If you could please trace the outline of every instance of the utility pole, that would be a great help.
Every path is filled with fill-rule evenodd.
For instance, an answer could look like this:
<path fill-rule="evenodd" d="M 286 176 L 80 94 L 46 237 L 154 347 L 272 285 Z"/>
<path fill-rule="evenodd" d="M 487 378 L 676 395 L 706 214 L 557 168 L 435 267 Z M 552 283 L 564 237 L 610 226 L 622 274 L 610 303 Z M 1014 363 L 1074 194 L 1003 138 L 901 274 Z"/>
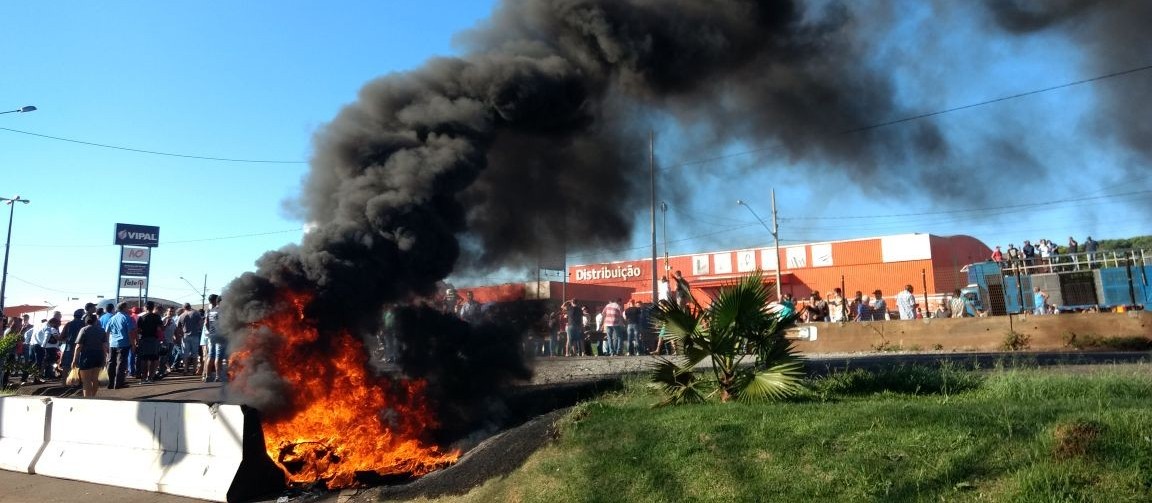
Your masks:
<path fill-rule="evenodd" d="M 661 276 L 668 276 L 670 267 L 667 230 L 667 216 L 668 206 L 666 202 L 661 202 L 662 220 L 663 247 L 664 249 L 664 274 Z"/>
<path fill-rule="evenodd" d="M 775 243 L 775 252 L 777 259 L 777 265 L 775 273 L 776 292 L 777 302 L 781 301 L 782 297 L 781 276 L 780 251 L 780 246 L 778 230 L 778 223 L 776 201 L 774 188 L 771 189 L 772 219 L 773 224 L 772 229 L 772 233 Z"/>
<path fill-rule="evenodd" d="M 746 208 L 757 220 L 764 228 L 770 232 L 774 239 L 775 247 L 776 264 L 774 278 L 775 282 L 776 298 L 778 302 L 782 299 L 781 274 L 781 267 L 780 252 L 778 232 L 778 223 L 774 189 L 771 189 L 772 228 L 770 228 L 759 216 L 752 207 L 742 200 L 736 200 L 737 204 Z"/>
<path fill-rule="evenodd" d="M 651 281 L 652 304 L 655 305 L 658 298 L 657 273 L 657 263 L 658 257 L 657 253 L 656 228 L 656 178 L 654 160 L 654 132 L 650 129 L 649 159 L 650 167 L 651 197 L 650 215 L 651 219 L 651 250 L 652 254 L 651 271 L 652 276 Z"/>

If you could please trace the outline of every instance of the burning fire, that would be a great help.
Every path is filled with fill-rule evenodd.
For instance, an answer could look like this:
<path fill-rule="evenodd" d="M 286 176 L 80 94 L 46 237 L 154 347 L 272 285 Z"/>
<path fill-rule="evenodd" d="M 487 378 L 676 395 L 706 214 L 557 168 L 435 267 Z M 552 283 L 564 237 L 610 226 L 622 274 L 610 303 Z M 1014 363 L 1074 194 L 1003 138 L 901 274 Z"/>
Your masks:
<path fill-rule="evenodd" d="M 446 452 L 422 440 L 437 423 L 424 398 L 425 382 L 418 380 L 395 380 L 376 376 L 366 368 L 367 356 L 360 339 L 345 331 L 327 341 L 320 341 L 318 332 L 302 317 L 307 296 L 292 296 L 295 312 L 281 312 L 258 324 L 285 335 L 273 348 L 265 348 L 278 374 L 289 383 L 296 410 L 264 420 L 263 428 L 268 455 L 284 470 L 291 484 L 323 482 L 331 489 L 356 485 L 358 473 L 419 476 L 454 463 L 459 457 L 459 451 Z M 235 353 L 234 374 L 242 375 L 246 356 L 254 350 L 249 347 Z"/>

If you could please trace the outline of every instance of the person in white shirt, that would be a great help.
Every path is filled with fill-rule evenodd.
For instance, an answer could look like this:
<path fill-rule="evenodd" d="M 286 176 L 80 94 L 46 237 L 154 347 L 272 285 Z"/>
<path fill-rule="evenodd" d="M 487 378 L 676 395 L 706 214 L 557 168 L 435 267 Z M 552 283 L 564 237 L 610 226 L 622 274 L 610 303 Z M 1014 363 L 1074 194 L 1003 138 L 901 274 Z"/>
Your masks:
<path fill-rule="evenodd" d="M 896 296 L 896 302 L 899 312 L 901 320 L 906 320 L 915 319 L 916 314 L 916 300 L 913 291 L 912 285 L 906 285 L 904 290 L 900 291 Z"/>
<path fill-rule="evenodd" d="M 659 281 L 658 288 L 658 301 L 668 301 L 670 298 L 670 288 L 669 281 L 667 276 L 662 276 Z"/>
<path fill-rule="evenodd" d="M 55 367 L 59 352 L 59 335 L 60 319 L 55 317 L 48 320 L 44 327 L 36 331 L 32 337 L 32 342 L 36 366 L 37 376 L 34 382 L 39 383 L 42 378 L 52 379 L 57 377 Z"/>

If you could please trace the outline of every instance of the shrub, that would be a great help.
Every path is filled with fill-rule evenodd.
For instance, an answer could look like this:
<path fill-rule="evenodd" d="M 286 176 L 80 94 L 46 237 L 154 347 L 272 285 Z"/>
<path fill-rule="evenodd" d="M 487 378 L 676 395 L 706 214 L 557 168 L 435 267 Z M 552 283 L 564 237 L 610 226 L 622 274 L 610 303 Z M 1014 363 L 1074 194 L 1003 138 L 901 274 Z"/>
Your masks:
<path fill-rule="evenodd" d="M 1094 334 L 1079 335 L 1073 332 L 1067 332 L 1063 338 L 1066 346 L 1078 349 L 1109 349 L 1123 351 L 1145 351 L 1152 350 L 1152 338 L 1137 336 L 1125 336 L 1101 337 Z"/>
<path fill-rule="evenodd" d="M 1025 334 L 1014 331 L 1009 331 L 1003 341 L 1002 348 L 1009 351 L 1020 351 L 1028 349 L 1030 346 L 1030 335 Z"/>

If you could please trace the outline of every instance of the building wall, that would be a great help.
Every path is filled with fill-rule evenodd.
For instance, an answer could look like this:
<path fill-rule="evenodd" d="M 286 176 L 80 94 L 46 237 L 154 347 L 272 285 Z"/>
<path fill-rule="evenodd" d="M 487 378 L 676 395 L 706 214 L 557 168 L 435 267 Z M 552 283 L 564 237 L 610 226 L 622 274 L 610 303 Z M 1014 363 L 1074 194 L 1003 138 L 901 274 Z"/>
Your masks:
<path fill-rule="evenodd" d="M 760 269 L 767 283 L 774 281 L 774 272 L 780 264 L 782 291 L 798 298 L 808 297 L 813 290 L 824 293 L 842 285 L 848 296 L 858 290 L 869 296 L 879 287 L 888 300 L 894 299 L 895 293 L 907 284 L 912 284 L 918 296 L 928 291 L 930 307 L 953 290 L 966 284 L 966 275 L 960 271 L 964 265 L 985 259 L 992 252 L 986 245 L 969 236 L 942 237 L 925 234 L 900 235 L 822 243 L 782 246 L 778 255 L 770 247 L 682 255 L 658 259 L 658 275 L 668 274 L 670 282 L 674 271 L 681 271 L 692 286 L 694 297 L 705 299 L 710 291 Z M 634 298 L 647 301 L 651 299 L 651 259 L 572 266 L 568 269 L 571 283 L 625 287 L 635 290 Z"/>
<path fill-rule="evenodd" d="M 482 303 L 524 300 L 551 300 L 558 304 L 564 300 L 576 300 L 582 303 L 605 303 L 615 299 L 629 299 L 632 295 L 633 289 L 629 287 L 607 285 L 569 283 L 565 286 L 562 282 L 550 281 L 512 283 L 461 288 L 457 290 L 458 298 L 465 298 L 467 293 L 472 293 L 476 301 Z"/>
<path fill-rule="evenodd" d="M 846 353 L 869 352 L 880 350 L 926 351 L 935 349 L 945 351 L 1001 351 L 1010 331 L 1029 337 L 1028 349 L 1041 351 L 1068 350 L 1068 339 L 1072 334 L 1108 337 L 1148 337 L 1152 330 L 1152 312 L 1132 311 L 1125 313 L 1083 313 L 1037 316 L 1023 315 L 971 318 L 927 319 L 891 321 L 805 324 L 816 327 L 817 335 L 815 341 L 796 341 L 795 348 L 806 354 Z"/>

